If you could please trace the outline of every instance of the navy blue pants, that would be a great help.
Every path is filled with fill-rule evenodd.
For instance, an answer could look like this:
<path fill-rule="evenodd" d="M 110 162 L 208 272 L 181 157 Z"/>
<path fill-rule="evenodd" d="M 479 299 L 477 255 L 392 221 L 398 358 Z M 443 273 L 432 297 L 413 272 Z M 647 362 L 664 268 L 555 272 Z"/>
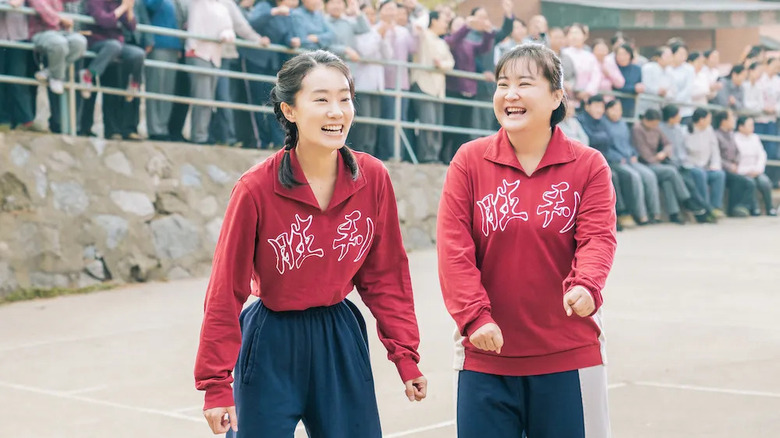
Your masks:
<path fill-rule="evenodd" d="M 368 349 L 365 322 L 355 306 L 346 300 L 333 306 L 308 309 L 303 311 L 274 312 L 258 301 L 249 306 L 241 315 L 242 345 L 234 374 L 234 392 L 238 421 L 238 433 L 228 432 L 227 437 L 246 438 L 292 438 L 297 424 L 302 419 L 310 438 L 342 438 L 346 437 L 381 438 L 381 431 Z"/>
<path fill-rule="evenodd" d="M 469 371 L 460 371 L 458 378 L 457 405 L 457 438 L 608 438 L 610 434 L 606 392 L 606 373 L 603 366 L 584 369 L 543 375 L 518 377 L 495 375 Z"/>

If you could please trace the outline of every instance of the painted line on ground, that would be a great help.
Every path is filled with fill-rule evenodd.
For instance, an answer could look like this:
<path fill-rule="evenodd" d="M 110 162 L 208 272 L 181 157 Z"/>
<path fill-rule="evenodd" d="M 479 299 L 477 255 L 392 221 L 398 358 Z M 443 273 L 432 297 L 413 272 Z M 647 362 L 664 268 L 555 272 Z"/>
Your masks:
<path fill-rule="evenodd" d="M 780 398 L 780 393 L 768 392 L 762 391 L 744 390 L 724 388 L 710 387 L 693 385 L 677 384 L 671 384 L 658 382 L 638 381 L 631 384 L 638 386 L 683 390 L 705 392 L 726 394 L 733 395 L 751 396 L 775 398 Z"/>
<path fill-rule="evenodd" d="M 63 391 L 64 394 L 71 395 L 83 394 L 86 393 L 98 391 L 109 388 L 108 387 L 108 385 L 101 385 L 97 386 L 84 388 L 68 391 Z"/>
<path fill-rule="evenodd" d="M 98 335 L 92 335 L 77 337 L 68 337 L 43 341 L 33 342 L 25 344 L 14 345 L 5 347 L 0 347 L 0 352 L 5 352 L 22 349 L 33 348 L 55 344 L 94 340 L 124 335 L 142 333 L 144 332 L 169 330 L 176 325 L 169 325 L 167 326 L 153 327 L 121 331 L 102 333 Z"/>
<path fill-rule="evenodd" d="M 204 422 L 203 418 L 189 416 L 178 413 L 160 410 L 127 405 L 119 403 L 94 399 L 87 397 L 77 395 L 73 395 L 65 392 L 50 390 L 29 386 L 0 381 L 0 387 L 4 387 L 34 393 L 55 397 L 67 400 L 83 402 L 103 406 L 121 409 L 142 413 L 150 414 L 195 422 Z"/>

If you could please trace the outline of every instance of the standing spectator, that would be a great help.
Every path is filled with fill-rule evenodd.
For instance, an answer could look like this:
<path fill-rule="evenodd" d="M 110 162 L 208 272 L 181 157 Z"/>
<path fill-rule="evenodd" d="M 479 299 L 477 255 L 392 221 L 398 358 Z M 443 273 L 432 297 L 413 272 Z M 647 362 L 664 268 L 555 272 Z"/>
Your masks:
<path fill-rule="evenodd" d="M 503 55 L 518 45 L 522 44 L 528 33 L 525 23 L 520 18 L 513 18 L 512 23 L 512 30 L 511 34 L 495 46 L 494 53 L 494 62 L 497 64 Z"/>
<path fill-rule="evenodd" d="M 766 67 L 758 62 L 753 62 L 748 68 L 748 76 L 747 80 L 743 82 L 742 87 L 744 94 L 744 109 L 748 111 L 755 116 L 754 120 L 754 125 L 755 133 L 759 135 L 777 135 L 777 129 L 776 114 L 777 108 L 773 98 L 776 91 L 771 89 L 772 84 L 763 78 Z M 777 143 L 773 141 L 767 141 L 763 143 L 767 156 L 773 159 L 777 157 Z"/>
<path fill-rule="evenodd" d="M 380 20 L 375 29 L 379 34 L 392 48 L 392 60 L 403 62 L 408 62 L 417 49 L 417 38 L 408 29 L 397 24 L 398 7 L 393 0 L 386 0 L 379 4 L 378 12 Z M 405 91 L 410 90 L 409 75 L 409 69 L 405 67 L 398 67 L 394 65 L 384 67 L 385 91 L 391 92 L 396 90 L 396 85 L 400 82 L 400 90 Z M 378 143 L 376 153 L 376 157 L 382 160 L 388 159 L 394 155 L 395 127 L 389 126 L 378 127 Z M 396 120 L 396 97 L 384 96 L 381 100 L 381 117 L 387 120 Z M 400 121 L 408 121 L 409 100 L 402 97 Z"/>
<path fill-rule="evenodd" d="M 612 140 L 606 154 L 606 158 L 618 181 L 620 186 L 624 190 L 622 194 L 629 210 L 637 224 L 642 225 L 657 222 L 661 216 L 658 180 L 655 173 L 645 165 L 639 162 L 637 152 L 631 141 L 631 132 L 627 123 L 623 120 L 622 105 L 620 99 L 608 102 L 606 108 L 607 116 L 605 122 L 606 130 Z"/>
<path fill-rule="evenodd" d="M 759 138 L 754 132 L 754 122 L 752 117 L 742 115 L 737 121 L 737 132 L 733 135 L 739 152 L 737 167 L 737 173 L 754 181 L 756 189 L 760 192 L 764 202 L 765 211 L 768 216 L 777 216 L 777 211 L 772 204 L 772 184 L 769 178 L 765 173 L 767 160 L 767 154 Z M 752 190 L 750 214 L 757 217 L 761 214 L 755 190 Z"/>
<path fill-rule="evenodd" d="M 490 102 L 496 91 L 496 80 L 494 70 L 497 62 L 494 58 L 494 45 L 499 42 L 509 29 L 509 20 L 505 18 L 504 22 L 505 24 L 504 28 L 494 33 L 493 40 L 493 45 L 485 52 L 477 55 L 475 59 L 475 67 L 477 73 L 482 73 L 485 80 L 481 80 L 477 81 L 477 92 L 473 100 L 481 102 Z M 489 108 L 474 108 L 472 115 L 472 121 L 468 126 L 478 129 L 491 130 L 495 130 L 499 128 L 497 120 L 493 110 Z M 479 7 L 473 9 L 472 13 L 477 19 L 489 21 L 489 16 L 485 8 Z M 466 39 L 479 45 L 483 39 L 482 32 L 471 30 L 467 36 Z M 511 7 L 506 11 L 507 15 L 512 14 Z M 494 29 L 491 23 L 490 29 Z M 480 136 L 473 136 L 474 139 Z"/>
<path fill-rule="evenodd" d="M 574 95 L 578 100 L 585 101 L 590 97 L 598 94 L 602 78 L 602 68 L 595 56 L 585 45 L 586 38 L 584 28 L 579 24 L 573 24 L 568 28 L 567 37 L 570 46 L 562 49 L 562 53 L 572 59 L 576 68 L 576 79 L 574 89 Z"/>
<path fill-rule="evenodd" d="M 615 89 L 621 89 L 625 84 L 625 80 L 620 71 L 613 56 L 610 56 L 610 49 L 606 42 L 602 39 L 597 39 L 593 45 L 593 54 L 598 62 L 601 69 L 601 78 L 599 86 L 599 93 L 608 93 Z M 607 94 L 610 100 L 613 98 L 610 94 Z"/>
<path fill-rule="evenodd" d="M 711 221 L 711 217 L 703 206 L 693 200 L 678 170 L 673 165 L 669 163 L 672 152 L 672 145 L 659 128 L 661 115 L 657 110 L 650 109 L 640 117 L 640 122 L 636 123 L 632 130 L 633 143 L 639 154 L 640 159 L 656 174 L 666 202 L 667 211 L 671 222 L 681 224 L 686 223 L 679 207 L 682 206 L 691 211 L 698 222 L 702 223 Z"/>
<path fill-rule="evenodd" d="M 360 63 L 355 66 L 353 72 L 357 93 L 355 106 L 357 115 L 363 117 L 379 118 L 382 114 L 382 101 L 384 97 L 374 93 L 384 90 L 385 86 L 385 68 L 382 64 Z M 357 39 L 356 46 L 358 53 L 362 58 L 373 59 L 393 59 L 393 50 L 390 41 L 382 38 L 373 26 L 369 31 Z M 356 149 L 377 156 L 377 150 L 379 127 L 373 123 L 358 123 L 350 130 L 349 137 L 351 145 Z M 369 9 L 364 7 L 360 9 L 370 22 L 370 18 L 366 13 Z"/>
<path fill-rule="evenodd" d="M 546 19 L 543 15 L 534 15 L 529 21 L 528 29 L 529 35 L 526 37 L 524 42 L 536 43 L 544 45 L 549 47 L 548 28 L 548 23 Z"/>
<path fill-rule="evenodd" d="M 453 70 L 455 61 L 446 42 L 442 38 L 447 32 L 449 24 L 438 12 L 434 11 L 429 14 L 429 26 L 421 35 L 419 48 L 414 58 L 414 63 L 437 68 L 441 73 L 415 69 L 411 70 L 412 92 L 421 93 L 442 99 L 446 96 L 446 76 L 441 72 Z M 442 132 L 430 130 L 420 130 L 415 143 L 417 159 L 422 163 L 439 162 L 442 144 Z M 414 100 L 415 113 L 422 124 L 442 125 L 444 121 L 444 107 L 442 103 L 423 100 Z"/>
<path fill-rule="evenodd" d="M 221 68 L 224 45 L 235 41 L 237 31 L 247 40 L 265 44 L 267 42 L 246 23 L 241 21 L 241 14 L 237 6 L 230 0 L 191 0 L 188 21 L 188 31 L 194 34 L 219 39 L 220 43 L 190 38 L 186 40 L 186 61 L 188 65 L 203 68 Z M 212 107 L 201 105 L 193 105 L 191 116 L 191 133 L 190 142 L 197 144 L 207 144 L 212 111 Z M 214 100 L 218 77 L 199 73 L 191 73 L 190 78 L 191 88 L 190 93 L 193 98 Z"/>
<path fill-rule="evenodd" d="M 715 97 L 715 93 L 712 91 L 711 78 L 708 72 L 705 68 L 706 60 L 702 54 L 698 52 L 691 52 L 688 57 L 688 62 L 694 69 L 695 75 L 692 90 L 692 103 L 698 106 L 702 106 L 707 105 L 710 99 Z"/>
<path fill-rule="evenodd" d="M 86 39 L 83 35 L 73 32 L 74 24 L 72 20 L 60 15 L 64 8 L 63 0 L 29 0 L 30 4 L 39 15 L 30 17 L 29 26 L 29 31 L 36 51 L 42 54 L 47 61 L 49 67 L 34 74 L 37 79 L 42 82 L 48 81 L 51 92 L 60 96 L 64 91 L 64 83 L 67 67 L 82 57 L 86 51 L 87 43 Z M 50 105 L 57 105 L 58 101 L 52 101 Z"/>
<path fill-rule="evenodd" d="M 100 78 L 111 63 L 118 60 L 122 71 L 126 76 L 121 81 L 127 83 L 127 90 L 131 95 L 128 99 L 132 99 L 132 95 L 139 91 L 141 82 L 143 78 L 143 65 L 145 57 L 144 49 L 125 43 L 123 28 L 134 32 L 137 24 L 135 10 L 135 0 L 86 0 L 86 10 L 95 20 L 95 25 L 89 27 L 89 48 L 97 54 L 87 68 L 80 71 L 80 79 L 85 86 L 91 87 L 96 78 Z M 82 96 L 86 99 L 90 97 L 90 89 L 82 90 Z"/>
<path fill-rule="evenodd" d="M 623 87 L 614 88 L 618 91 L 637 95 L 645 91 L 645 87 L 642 81 L 642 68 L 633 63 L 634 57 L 634 51 L 629 44 L 624 44 L 616 49 L 615 54 L 615 60 L 621 75 L 624 79 L 624 83 Z M 621 97 L 620 99 L 623 109 L 623 115 L 630 118 L 634 117 L 634 114 L 636 98 Z"/>
<path fill-rule="evenodd" d="M 153 26 L 175 29 L 183 29 L 186 19 L 186 3 L 182 0 L 143 0 L 149 13 L 150 21 Z M 153 99 L 146 101 L 146 116 L 148 135 L 151 140 L 170 141 L 168 126 L 174 102 Z M 153 48 L 147 57 L 152 60 L 173 63 L 177 63 L 184 47 L 183 40 L 177 37 L 161 35 L 154 35 L 154 41 Z M 150 92 L 171 95 L 175 94 L 177 70 L 147 67 L 145 71 L 146 77 L 146 89 Z"/>
<path fill-rule="evenodd" d="M 574 62 L 570 56 L 563 52 L 563 49 L 567 44 L 565 32 L 559 27 L 550 28 L 549 35 L 549 41 L 551 50 L 560 58 L 564 72 L 564 89 L 568 96 L 574 96 L 574 88 L 576 80 L 576 69 Z"/>
<path fill-rule="evenodd" d="M 333 32 L 326 22 L 325 18 L 321 10 L 323 5 L 323 0 L 302 0 L 301 6 L 292 11 L 291 15 L 292 19 L 293 30 L 301 42 L 301 47 L 306 50 L 328 49 L 333 41 Z"/>
<path fill-rule="evenodd" d="M 670 47 L 673 55 L 670 71 L 673 79 L 674 88 L 675 92 L 672 98 L 679 106 L 683 124 L 688 125 L 695 108 L 691 105 L 694 84 L 695 74 L 694 68 L 687 62 L 689 53 L 687 47 L 683 44 L 677 44 Z"/>
<path fill-rule="evenodd" d="M 0 125 L 7 124 L 12 128 L 28 130 L 33 128 L 33 122 L 35 118 L 33 103 L 35 89 L 29 86 L 5 83 L 0 83 Z M 12 41 L 27 41 L 30 35 L 27 16 L 21 13 L 13 12 L 0 12 L 0 39 Z M 29 52 L 21 49 L 1 47 L 0 52 L 0 74 L 14 76 L 29 77 Z M 25 0 L 0 0 L 0 4 L 7 4 L 16 8 L 24 6 Z"/>
<path fill-rule="evenodd" d="M 694 111 L 692 118 L 692 123 L 688 128 L 688 134 L 683 136 L 683 146 L 677 155 L 680 157 L 681 167 L 686 170 L 681 175 L 692 180 L 696 190 L 702 198 L 707 200 L 716 218 L 725 216 L 723 207 L 726 179 L 722 166 L 722 162 L 717 137 L 711 125 L 712 117 L 707 110 L 699 108 Z M 662 130 L 676 146 L 677 144 L 670 133 L 674 131 L 680 131 L 680 120 L 679 111 L 675 105 L 667 105 L 663 111 L 663 116 L 666 121 L 661 125 Z"/>
<path fill-rule="evenodd" d="M 451 33 L 445 37 L 455 61 L 455 69 L 471 72 L 476 72 L 476 57 L 490 50 L 494 42 L 494 33 L 490 21 L 484 18 L 478 18 L 473 14 L 464 20 L 459 17 L 452 20 L 450 27 Z M 447 76 L 447 97 L 466 99 L 472 99 L 477 94 L 477 82 L 472 79 Z M 472 107 L 468 106 L 450 104 L 445 106 L 445 125 L 451 127 L 470 127 L 473 117 Z M 445 133 L 441 159 L 445 163 L 449 163 L 460 146 L 468 141 L 469 135 Z M 470 41 L 467 37 L 471 29 L 482 33 L 483 38 L 481 42 Z"/>
<path fill-rule="evenodd" d="M 722 166 L 726 173 L 726 183 L 729 194 L 728 198 L 727 215 L 737 217 L 746 217 L 750 215 L 756 185 L 754 180 L 738 173 L 740 158 L 740 152 L 735 140 L 734 130 L 736 118 L 732 110 L 717 112 L 713 117 L 713 123 L 721 154 Z"/>
<path fill-rule="evenodd" d="M 236 147 L 243 146 L 237 138 L 234 109 L 221 107 L 215 109 L 209 125 L 208 144 L 221 144 Z M 262 47 L 267 47 L 270 43 L 270 39 L 257 33 L 248 22 L 241 7 L 233 0 L 221 0 L 228 9 L 236 34 L 245 39 L 256 42 Z M 240 83 L 238 80 L 222 76 L 217 78 L 214 99 L 221 102 L 236 102 L 237 89 Z M 239 52 L 234 44 L 223 44 L 221 69 L 234 72 L 241 71 Z"/>
<path fill-rule="evenodd" d="M 710 87 L 716 92 L 720 89 L 715 87 L 719 84 L 720 76 L 720 58 L 719 53 L 716 49 L 712 49 L 704 52 L 705 61 L 705 65 L 704 70 L 707 74 L 710 80 Z"/>
<path fill-rule="evenodd" d="M 291 13 L 298 5 L 298 0 L 275 0 L 275 6 L 268 2 L 258 2 L 250 12 L 248 18 L 249 23 L 256 32 L 261 32 L 269 38 L 272 44 L 283 45 L 293 48 L 300 48 L 301 40 L 294 34 Z M 275 77 L 287 57 L 282 53 L 258 49 L 241 48 L 240 53 L 246 58 L 246 69 L 248 73 Z M 259 148 L 269 148 L 282 146 L 284 141 L 284 133 L 274 114 L 259 112 L 254 112 L 253 117 L 260 139 Z M 254 105 L 265 105 L 269 103 L 274 82 L 258 81 L 248 81 L 249 93 L 249 101 Z"/>
<path fill-rule="evenodd" d="M 353 63 L 360 60 L 360 56 L 357 50 L 356 51 L 358 35 L 363 35 L 371 30 L 370 24 L 365 15 L 361 13 L 358 7 L 357 0 L 349 0 L 349 9 L 346 0 L 326 0 L 325 6 L 327 14 L 326 21 L 333 31 L 334 36 L 333 41 L 329 50 L 348 62 L 349 69 L 354 70 L 355 66 Z"/>
<path fill-rule="evenodd" d="M 721 86 L 713 101 L 714 104 L 726 107 L 738 111 L 744 108 L 744 91 L 741 85 L 745 82 L 748 73 L 743 65 L 734 65 L 728 77 L 722 78 L 720 82 Z"/>
<path fill-rule="evenodd" d="M 362 13 L 366 16 L 369 22 L 372 26 L 376 25 L 378 21 L 377 19 L 375 6 L 373 6 L 371 2 L 367 2 L 362 5 L 360 9 Z"/>
<path fill-rule="evenodd" d="M 674 79 L 671 74 L 670 69 L 673 57 L 670 47 L 662 46 L 655 51 L 649 62 L 642 66 L 642 81 L 645 87 L 643 95 L 654 96 L 652 99 L 640 96 L 636 111 L 637 115 L 645 113 L 647 109 L 653 109 L 660 110 L 662 103 L 659 98 L 664 98 L 668 99 L 674 96 Z"/>
<path fill-rule="evenodd" d="M 402 4 L 407 11 L 408 19 L 410 23 L 410 30 L 416 27 L 424 29 L 429 27 L 429 17 L 430 11 L 417 0 L 403 0 Z"/>

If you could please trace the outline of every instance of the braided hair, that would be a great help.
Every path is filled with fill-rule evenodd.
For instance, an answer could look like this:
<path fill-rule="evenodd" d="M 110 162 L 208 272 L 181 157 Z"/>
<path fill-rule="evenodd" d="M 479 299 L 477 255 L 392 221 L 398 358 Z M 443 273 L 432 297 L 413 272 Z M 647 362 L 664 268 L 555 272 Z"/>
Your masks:
<path fill-rule="evenodd" d="M 292 168 L 290 153 L 297 146 L 299 139 L 299 133 L 297 125 L 286 118 L 281 108 L 282 102 L 294 107 L 296 94 L 301 90 L 303 80 L 308 73 L 317 66 L 323 66 L 337 69 L 348 79 L 351 98 L 354 99 L 355 93 L 354 82 L 348 67 L 342 60 L 332 53 L 322 50 L 318 50 L 298 55 L 286 62 L 277 75 L 277 83 L 270 93 L 275 116 L 285 131 L 284 152 L 278 172 L 278 177 L 281 184 L 289 189 L 303 184 L 295 179 Z M 339 150 L 340 155 L 351 174 L 353 181 L 359 177 L 359 169 L 354 155 L 345 144 Z"/>

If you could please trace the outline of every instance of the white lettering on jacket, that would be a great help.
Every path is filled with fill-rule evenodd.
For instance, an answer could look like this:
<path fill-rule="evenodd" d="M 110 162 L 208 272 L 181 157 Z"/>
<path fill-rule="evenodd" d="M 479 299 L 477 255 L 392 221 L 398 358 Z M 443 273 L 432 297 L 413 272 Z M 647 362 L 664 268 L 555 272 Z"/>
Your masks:
<path fill-rule="evenodd" d="M 359 247 L 359 251 L 353 261 L 358 262 L 369 249 L 373 240 L 374 234 L 374 224 L 371 218 L 365 218 L 365 233 L 362 234 L 358 227 L 362 215 L 360 211 L 356 210 L 345 216 L 346 221 L 337 227 L 337 233 L 341 236 L 333 240 L 333 250 L 340 250 L 338 261 L 342 261 L 349 252 L 352 247 Z"/>
<path fill-rule="evenodd" d="M 505 179 L 501 185 L 496 190 L 496 194 L 488 194 L 482 200 L 477 201 L 477 205 L 482 215 L 482 232 L 487 238 L 491 231 L 499 230 L 504 231 L 509 221 L 516 219 L 520 219 L 524 221 L 528 221 L 529 217 L 527 212 L 516 210 L 520 200 L 514 194 L 520 183 L 519 179 L 509 184 Z"/>
<path fill-rule="evenodd" d="M 568 191 L 570 187 L 567 182 L 562 182 L 557 184 L 553 184 L 550 191 L 544 192 L 542 196 L 544 203 L 537 206 L 537 215 L 544 215 L 545 219 L 543 224 L 543 228 L 547 228 L 556 216 L 569 219 L 565 226 L 560 229 L 559 233 L 566 233 L 574 227 L 577 210 L 579 208 L 580 196 L 578 192 L 574 191 L 574 205 L 572 208 L 565 206 L 566 201 L 564 193 Z"/>
<path fill-rule="evenodd" d="M 310 257 L 324 257 L 324 250 L 320 248 L 312 248 L 315 236 L 308 234 L 314 217 L 310 214 L 305 220 L 296 214 L 296 221 L 290 226 L 290 233 L 281 233 L 276 239 L 267 239 L 276 253 L 277 261 L 277 270 L 281 275 L 287 271 L 300 268 L 304 260 Z"/>

